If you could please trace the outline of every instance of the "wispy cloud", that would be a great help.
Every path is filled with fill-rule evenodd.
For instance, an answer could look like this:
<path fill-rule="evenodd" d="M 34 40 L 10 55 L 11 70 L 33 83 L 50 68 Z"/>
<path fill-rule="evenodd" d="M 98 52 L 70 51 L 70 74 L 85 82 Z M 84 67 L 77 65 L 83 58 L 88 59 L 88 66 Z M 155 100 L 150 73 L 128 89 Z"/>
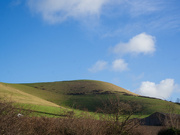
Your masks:
<path fill-rule="evenodd" d="M 122 59 L 117 59 L 113 61 L 112 64 L 112 69 L 113 71 L 120 72 L 128 70 L 128 64 Z"/>
<path fill-rule="evenodd" d="M 102 6 L 109 0 L 28 0 L 28 4 L 30 8 L 33 12 L 40 13 L 38 14 L 42 15 L 43 19 L 49 22 L 50 23 L 55 23 L 64 21 L 70 17 L 75 18 L 80 18 L 86 16 L 99 16 L 101 11 Z"/>
<path fill-rule="evenodd" d="M 127 6 L 128 4 L 130 14 L 133 16 L 137 16 L 141 15 L 148 14 L 161 10 L 163 8 L 162 5 L 164 3 L 160 0 L 161 1 L 153 0 L 130 0 L 126 1 Z"/>
<path fill-rule="evenodd" d="M 176 86 L 174 82 L 174 79 L 164 79 L 166 80 L 162 80 L 159 84 L 155 84 L 154 82 L 150 82 L 148 81 L 142 82 L 140 87 L 137 91 L 137 93 L 139 93 L 141 95 L 152 97 L 160 98 L 162 99 L 166 99 L 170 97 L 172 92 L 175 90 Z"/>
<path fill-rule="evenodd" d="M 29 8 L 30 6 L 31 11 L 40 14 L 43 18 L 43 19 L 49 22 L 50 23 L 56 23 L 64 21 L 68 19 L 69 18 L 74 18 L 78 19 L 82 17 L 93 16 L 98 16 L 108 14 L 114 10 L 114 8 L 116 8 L 120 14 L 128 13 L 132 16 L 138 16 L 144 14 L 150 13 L 156 11 L 160 9 L 160 2 L 158 2 L 154 0 L 151 1 L 147 0 L 130 0 L 126 1 L 118 0 L 65 0 L 67 1 L 61 0 L 27 0 L 28 4 Z"/>
<path fill-rule="evenodd" d="M 132 74 L 128 76 L 134 81 L 137 81 L 143 78 L 144 78 L 145 74 L 143 71 L 141 74 L 137 75 Z"/>
<path fill-rule="evenodd" d="M 43 20 L 51 24 L 61 23 L 69 19 L 74 19 L 79 21 L 88 26 L 88 29 L 90 26 L 102 26 L 106 29 L 98 29 L 103 32 L 102 36 L 105 37 L 112 36 L 116 36 L 122 33 L 131 33 L 139 31 L 140 32 L 145 30 L 148 31 L 155 31 L 159 30 L 160 31 L 164 29 L 174 29 L 179 30 L 180 26 L 180 15 L 176 13 L 180 12 L 179 7 L 175 6 L 175 1 L 153 0 L 65 0 L 27 0 L 27 4 L 30 9 L 33 13 L 37 14 L 43 18 Z M 114 21 L 114 22 L 122 25 L 112 24 L 109 28 L 109 25 L 105 26 L 107 24 L 101 22 L 105 21 L 112 20 L 112 19 L 120 21 Z M 15 3 L 19 4 L 22 0 L 15 0 Z M 125 19 L 126 23 L 123 23 Z M 97 24 L 95 25 L 91 24 Z"/>
<path fill-rule="evenodd" d="M 165 16 L 159 17 L 159 16 L 154 18 L 153 20 L 148 23 L 147 22 L 147 27 L 148 27 L 154 30 L 155 31 L 159 30 L 172 29 L 176 29 L 176 30 L 180 29 L 180 15 L 178 14 L 172 14 L 168 13 L 170 14 Z"/>
<path fill-rule="evenodd" d="M 141 34 L 135 36 L 131 39 L 130 39 L 128 43 L 120 43 L 115 46 L 116 47 L 111 48 L 111 49 L 113 53 L 122 55 L 125 54 L 142 54 L 140 53 L 147 54 L 152 54 L 154 53 L 156 49 L 155 48 L 155 37 L 152 36 L 145 33 L 141 33 Z"/>
<path fill-rule="evenodd" d="M 179 4 L 178 0 L 173 1 L 155 0 L 126 0 L 128 1 L 124 1 L 119 5 L 113 6 L 118 9 L 115 13 L 111 12 L 113 20 L 114 19 L 119 18 L 118 25 L 115 22 L 115 25 L 111 26 L 111 28 L 104 32 L 102 37 L 119 37 L 123 35 L 128 35 L 128 36 L 134 33 L 145 31 L 151 33 L 159 32 L 163 32 L 167 30 L 171 30 L 179 32 L 180 28 L 180 14 L 176 14 L 180 12 Z M 122 23 L 125 22 L 127 23 Z"/>
<path fill-rule="evenodd" d="M 89 71 L 95 73 L 103 70 L 107 68 L 108 62 L 101 60 L 99 61 L 97 61 L 92 67 L 88 69 Z"/>

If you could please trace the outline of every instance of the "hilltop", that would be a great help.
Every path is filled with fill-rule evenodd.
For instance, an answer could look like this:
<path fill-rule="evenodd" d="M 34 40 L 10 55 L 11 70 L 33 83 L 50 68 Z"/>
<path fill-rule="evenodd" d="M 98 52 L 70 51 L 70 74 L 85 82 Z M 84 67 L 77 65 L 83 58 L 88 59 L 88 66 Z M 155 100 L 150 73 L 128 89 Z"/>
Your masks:
<path fill-rule="evenodd" d="M 75 80 L 73 81 L 68 81 L 52 82 L 40 83 L 36 83 L 22 84 L 24 85 L 39 89 L 44 90 L 50 91 L 56 93 L 67 95 L 83 95 L 100 94 L 116 94 L 114 93 L 128 94 L 133 96 L 137 96 L 139 94 L 136 94 L 127 90 L 123 88 L 107 82 L 91 80 Z"/>

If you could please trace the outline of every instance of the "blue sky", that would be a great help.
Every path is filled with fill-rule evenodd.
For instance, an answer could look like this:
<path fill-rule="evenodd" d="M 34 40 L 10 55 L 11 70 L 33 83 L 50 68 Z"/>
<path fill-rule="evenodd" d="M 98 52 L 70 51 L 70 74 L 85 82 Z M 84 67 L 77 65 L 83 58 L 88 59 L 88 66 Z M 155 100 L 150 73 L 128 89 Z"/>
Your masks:
<path fill-rule="evenodd" d="M 131 91 L 142 95 L 151 96 L 174 101 L 180 97 L 180 74 L 179 70 L 180 64 L 180 0 L 75 0 L 0 0 L 0 82 L 16 83 L 46 82 L 67 80 L 86 79 L 99 80 L 109 82 L 115 84 Z"/>

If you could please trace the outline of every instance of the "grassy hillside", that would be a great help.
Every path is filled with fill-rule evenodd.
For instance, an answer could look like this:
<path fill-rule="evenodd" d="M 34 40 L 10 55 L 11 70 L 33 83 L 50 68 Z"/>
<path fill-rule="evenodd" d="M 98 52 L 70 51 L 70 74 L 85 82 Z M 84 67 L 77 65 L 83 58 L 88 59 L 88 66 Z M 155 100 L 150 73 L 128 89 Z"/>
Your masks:
<path fill-rule="evenodd" d="M 65 108 L 47 100 L 45 100 L 49 98 L 47 97 L 52 97 L 61 98 L 61 96 L 59 95 L 57 95 L 51 92 L 46 91 L 46 92 L 39 90 L 38 90 L 34 88 L 19 84 L 12 84 L 4 83 L 0 83 L 0 99 L 12 102 L 15 103 L 13 104 L 19 108 L 23 107 L 25 109 L 37 111 L 36 115 L 45 116 L 54 116 L 52 115 L 51 115 L 40 113 L 37 112 L 42 112 L 54 114 L 62 114 L 66 111 L 70 111 L 69 109 Z"/>
<path fill-rule="evenodd" d="M 129 91 L 123 88 L 117 86 L 110 83 L 100 81 L 84 80 L 77 80 L 73 81 L 66 81 L 56 82 L 40 83 L 18 84 L 10 84 L 0 83 L 0 97 L 7 96 L 11 98 L 15 101 L 21 103 L 37 105 L 43 106 L 42 108 L 46 108 L 44 106 L 50 106 L 59 108 L 59 106 L 66 108 L 77 108 L 82 110 L 86 109 L 86 110 L 94 112 L 99 108 L 103 108 L 103 106 L 109 99 L 113 99 L 113 100 L 118 98 L 120 102 L 127 102 L 131 104 L 135 103 L 141 105 L 143 110 L 143 111 L 139 112 L 146 115 L 151 114 L 157 111 L 162 112 L 168 112 L 168 106 L 172 105 L 172 103 L 163 100 L 144 97 L 140 97 L 140 96 Z M 180 105 L 173 104 L 176 111 L 180 112 Z"/>
<path fill-rule="evenodd" d="M 78 108 L 79 109 L 87 109 L 90 111 L 94 111 L 104 103 L 101 102 L 111 96 L 117 95 L 126 95 L 137 96 L 137 94 L 131 92 L 123 88 L 117 86 L 110 83 L 100 81 L 88 80 L 76 80 L 74 81 L 68 81 L 54 82 L 42 83 L 38 83 L 22 84 L 28 86 L 29 86 L 36 89 L 40 92 L 40 91 L 45 93 L 49 91 L 52 95 L 55 94 L 55 96 L 51 96 L 43 97 L 43 94 L 39 95 L 42 98 L 55 103 L 62 106 Z"/>
<path fill-rule="evenodd" d="M 33 89 L 34 88 L 29 88 L 25 86 L 26 87 L 16 84 L 10 84 L 0 83 L 0 96 L 1 98 L 5 98 L 15 102 L 22 103 L 38 105 L 42 105 L 58 107 L 60 106 L 56 104 L 43 99 L 38 97 L 38 95 L 35 96 L 31 94 L 26 92 L 26 91 L 28 88 L 31 92 Z M 20 89 L 18 88 L 21 88 L 25 91 L 23 91 Z"/>
<path fill-rule="evenodd" d="M 107 94 L 116 93 L 126 94 L 137 95 L 137 94 L 131 92 L 123 88 L 117 86 L 110 83 L 100 81 L 88 80 L 76 80 L 74 81 L 67 81 L 55 82 L 43 83 L 39 83 L 23 84 L 25 85 L 33 87 L 38 89 L 45 90 L 60 94 L 69 95 L 82 95 L 99 94 L 106 94 L 107 91 Z"/>
<path fill-rule="evenodd" d="M 112 99 L 116 99 L 118 97 L 120 101 L 125 102 L 136 103 L 141 105 L 144 111 L 142 113 L 146 114 L 150 114 L 157 111 L 162 112 L 168 112 L 167 107 L 168 107 L 170 103 L 166 101 L 158 99 L 143 97 L 142 97 L 127 90 L 123 88 L 117 86 L 110 83 L 100 81 L 88 80 L 76 80 L 74 81 L 64 81 L 58 82 L 40 83 L 22 84 L 24 85 L 32 87 L 38 89 L 38 91 L 43 91 L 45 92 L 43 93 L 50 92 L 57 95 L 53 97 L 49 96 L 45 98 L 41 96 L 42 98 L 50 101 L 62 106 L 68 107 L 72 107 L 80 109 L 85 109 L 91 111 L 95 111 L 99 108 L 103 107 L 104 103 L 110 98 Z M 180 106 L 175 104 L 174 103 L 175 108 L 179 111 L 180 110 Z"/>

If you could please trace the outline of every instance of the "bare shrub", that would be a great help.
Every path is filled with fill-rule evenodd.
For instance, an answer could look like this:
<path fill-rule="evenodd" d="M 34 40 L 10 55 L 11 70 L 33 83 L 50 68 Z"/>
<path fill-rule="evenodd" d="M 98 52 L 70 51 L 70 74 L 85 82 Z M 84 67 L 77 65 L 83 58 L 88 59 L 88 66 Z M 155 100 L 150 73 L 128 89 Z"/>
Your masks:
<path fill-rule="evenodd" d="M 112 115 L 108 115 L 103 119 L 99 120 L 97 120 L 90 115 L 83 115 L 80 117 L 74 117 L 72 113 L 69 114 L 71 115 L 67 115 L 68 117 L 62 118 L 58 118 L 36 117 L 31 117 L 27 115 L 25 115 L 22 117 L 18 117 L 17 114 L 22 112 L 21 111 L 20 109 L 14 109 L 12 103 L 0 100 L 0 134 L 5 135 L 125 135 L 132 134 L 133 131 L 133 128 L 137 126 L 137 121 L 131 120 L 130 121 L 130 117 L 132 114 L 133 110 L 131 106 L 126 104 L 127 103 L 116 103 L 113 101 L 110 103 L 114 104 L 114 108 L 112 110 Z M 126 115 L 125 115 L 124 114 L 128 112 L 130 114 Z M 122 116 L 121 115 L 124 115 L 124 116 L 123 116 L 124 120 L 122 120 Z M 112 118 L 110 119 L 109 120 L 109 116 Z M 133 135 L 135 135 L 135 133 L 133 133 Z"/>
<path fill-rule="evenodd" d="M 175 105 L 175 104 L 170 102 L 167 104 L 167 108 L 169 116 L 166 117 L 167 120 L 168 118 L 167 124 L 166 122 L 167 126 L 169 126 L 171 128 L 180 129 L 180 115 L 178 113 L 180 112 L 176 112 Z"/>
<path fill-rule="evenodd" d="M 13 134 L 11 133 L 17 134 L 19 129 L 19 124 L 20 126 L 21 121 L 17 116 L 17 115 L 19 111 L 14 109 L 14 107 L 13 107 L 11 102 L 6 102 L 6 101 L 1 99 L 0 102 L 1 100 L 0 105 L 0 134 L 4 135 L 5 134 Z"/>
<path fill-rule="evenodd" d="M 164 117 L 161 117 L 159 118 L 164 126 L 165 126 L 165 128 L 159 131 L 158 135 L 180 135 L 180 115 L 178 113 L 180 112 L 176 112 L 175 104 L 171 102 L 168 102 L 166 106 L 166 111 L 169 113 L 164 113 Z"/>
<path fill-rule="evenodd" d="M 142 108 L 141 106 L 134 102 L 124 102 L 120 101 L 119 97 L 115 97 L 117 98 L 108 98 L 108 99 L 104 104 L 103 108 L 99 109 L 99 111 L 105 114 L 107 114 L 105 119 L 109 120 L 108 121 L 107 126 L 107 134 L 111 135 L 112 134 L 124 135 L 133 134 L 135 133 L 132 133 L 133 130 L 134 129 L 140 125 L 140 120 L 138 119 L 131 119 L 132 115 L 140 111 Z"/>
<path fill-rule="evenodd" d="M 168 127 L 166 128 L 179 129 L 180 127 L 180 114 L 179 116 L 178 112 L 176 112 L 175 104 L 171 102 L 168 102 L 165 109 L 166 109 L 167 113 L 162 113 L 164 117 L 159 117 L 159 118 L 161 121 L 162 125 Z"/>

